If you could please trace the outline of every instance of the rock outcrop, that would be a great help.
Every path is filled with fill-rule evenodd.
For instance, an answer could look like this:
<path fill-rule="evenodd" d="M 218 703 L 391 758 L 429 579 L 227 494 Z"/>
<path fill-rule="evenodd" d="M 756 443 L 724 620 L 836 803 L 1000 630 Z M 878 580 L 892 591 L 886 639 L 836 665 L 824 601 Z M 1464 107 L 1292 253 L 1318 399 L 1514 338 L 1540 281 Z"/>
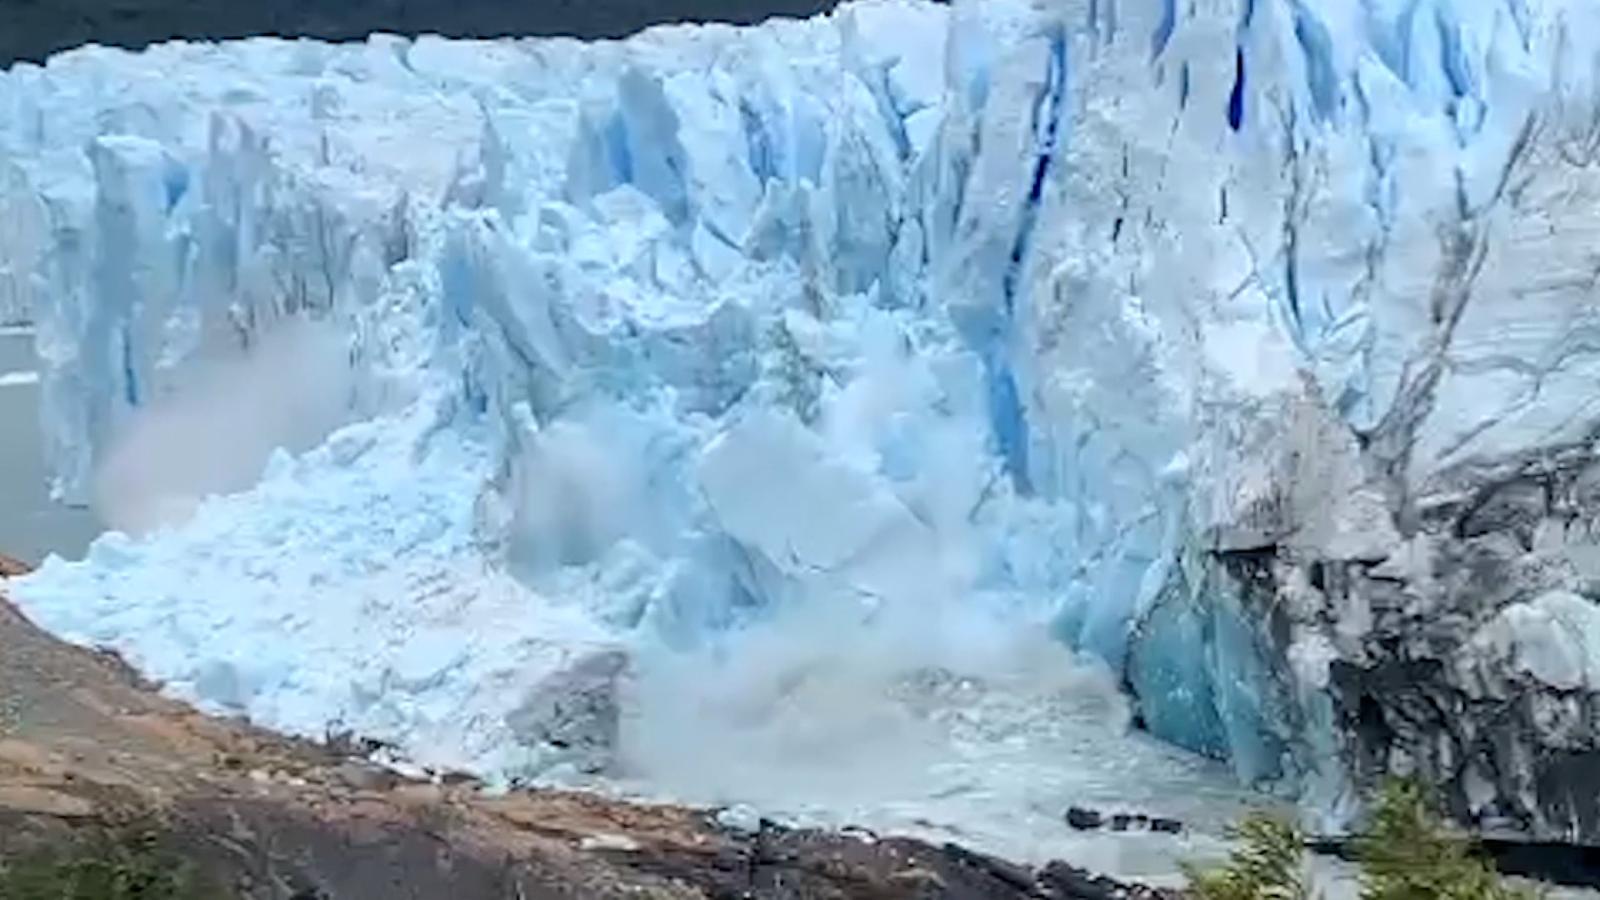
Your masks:
<path fill-rule="evenodd" d="M 1311 503 L 1284 497 L 1265 540 L 1191 550 L 1142 624 L 1133 653 L 1153 652 L 1172 640 L 1201 639 L 1213 654 L 1203 676 L 1190 680 L 1214 689 L 1191 703 L 1152 704 L 1150 723 L 1159 733 L 1208 736 L 1201 748 L 1251 749 L 1234 760 L 1251 777 L 1300 779 L 1329 830 L 1339 830 L 1355 807 L 1355 798 L 1390 774 L 1415 774 L 1441 787 L 1457 817 L 1495 836 L 1592 843 L 1600 839 L 1600 605 L 1597 601 L 1594 480 L 1600 464 L 1586 442 L 1451 468 L 1415 487 L 1408 482 L 1380 493 L 1376 476 L 1347 492 L 1319 493 Z M 1388 515 L 1369 521 L 1367 547 L 1307 539 L 1328 516 L 1367 517 L 1377 496 Z M 1259 733 L 1228 735 L 1223 709 Z M 1136 673 L 1166 675 L 1168 664 L 1154 661 L 1134 665 Z M 1288 450 L 1308 460 L 1329 446 L 1318 443 Z M 1371 449 L 1361 448 L 1348 458 L 1371 465 Z M 1148 693 L 1163 682 L 1135 684 Z"/>
<path fill-rule="evenodd" d="M 19 577 L 31 571 L 32 567 L 21 561 L 0 553 L 0 579 Z"/>

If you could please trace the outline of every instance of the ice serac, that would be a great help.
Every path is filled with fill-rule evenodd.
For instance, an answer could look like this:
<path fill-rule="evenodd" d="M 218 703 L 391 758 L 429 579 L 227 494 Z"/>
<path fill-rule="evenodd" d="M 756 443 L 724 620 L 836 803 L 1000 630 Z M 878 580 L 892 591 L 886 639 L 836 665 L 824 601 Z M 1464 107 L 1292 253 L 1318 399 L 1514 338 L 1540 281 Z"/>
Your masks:
<path fill-rule="evenodd" d="M 1564 786 L 1595 756 L 1594 695 L 1578 680 L 1588 619 L 1547 599 L 1552 590 L 1594 608 L 1592 502 L 1582 490 L 1592 463 L 1595 293 L 1586 275 L 1594 217 L 1573 200 L 1597 186 L 1587 150 L 1594 105 L 1593 6 L 1556 3 L 1254 4 L 1162 22 L 1123 22 L 1071 68 L 1081 90 L 1055 196 L 1046 198 L 1032 283 L 1028 357 L 1042 380 L 1031 396 L 1030 422 L 1050 423 L 1068 498 L 1102 515 L 1084 556 L 1103 577 L 1089 605 L 1107 609 L 1106 589 L 1134 597 L 1127 675 L 1151 730 L 1203 751 L 1228 755 L 1244 777 L 1297 782 L 1334 827 L 1353 804 L 1353 790 L 1382 772 L 1415 770 L 1445 786 L 1462 817 L 1556 839 L 1596 839 L 1596 809 Z M 1509 662 L 1505 628 L 1528 630 L 1517 647 L 1557 641 L 1564 655 L 1555 684 Z M 1148 62 L 1149 26 L 1163 36 L 1154 63 Z"/>
<path fill-rule="evenodd" d="M 537 771 L 545 686 L 613 651 L 725 652 L 749 628 L 822 609 L 838 629 L 909 629 L 958 643 L 974 620 L 1048 632 L 1110 665 L 1153 734 L 1229 763 L 1245 781 L 1294 789 L 1326 829 L 1340 829 L 1380 772 L 1415 770 L 1442 785 L 1462 819 L 1541 838 L 1600 842 L 1592 772 L 1600 757 L 1600 457 L 1600 317 L 1593 250 L 1600 192 L 1600 7 L 1585 0 L 958 3 L 949 7 L 878 0 L 809 22 L 654 30 L 624 42 L 392 40 L 340 47 L 271 41 L 72 53 L 0 76 L 0 304 L 32 307 L 48 367 L 48 418 L 62 496 L 85 498 L 121 435 L 153 405 L 181 402 L 195 360 L 245 355 L 289 319 L 317 318 L 348 336 L 347 428 L 298 461 L 276 457 L 255 491 L 205 505 L 191 522 L 139 540 L 107 538 L 84 565 L 49 564 L 19 592 L 30 611 L 59 632 L 116 645 L 179 691 L 302 732 L 330 721 L 487 771 Z M 250 637 L 285 620 L 303 631 L 331 593 L 398 621 L 380 597 L 398 584 L 419 598 L 435 628 L 396 624 L 379 645 L 263 663 Z M 164 575 L 185 548 L 257 587 L 249 616 L 207 609 L 206 581 Z M 470 600 L 440 587 L 469 570 L 558 614 L 567 651 L 507 617 L 508 592 Z M 227 515 L 294 522 L 294 510 L 331 520 L 326 530 L 228 529 Z M 385 551 L 411 554 L 402 578 L 374 572 Z M 299 565 L 316 577 L 284 587 L 276 570 Z"/>

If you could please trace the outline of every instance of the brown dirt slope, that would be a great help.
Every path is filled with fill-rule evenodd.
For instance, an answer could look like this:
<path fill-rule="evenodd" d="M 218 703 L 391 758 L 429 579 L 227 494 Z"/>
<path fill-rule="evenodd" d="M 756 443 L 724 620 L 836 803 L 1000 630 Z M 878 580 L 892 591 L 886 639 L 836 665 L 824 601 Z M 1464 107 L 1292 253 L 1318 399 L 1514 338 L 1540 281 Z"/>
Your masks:
<path fill-rule="evenodd" d="M 467 782 L 437 784 L 408 781 L 330 748 L 271 735 L 238 722 L 210 718 L 158 695 L 113 657 L 65 645 L 35 628 L 0 597 L 0 860 L 131 823 L 158 823 L 170 846 L 234 896 L 251 900 L 328 900 L 608 898 L 1106 898 L 1129 896 L 1129 890 L 1060 865 L 1033 871 L 949 846 L 765 827 L 757 834 L 729 833 L 695 810 L 624 804 L 586 795 L 546 792 L 487 797 Z M 21 569 L 0 557 L 0 573 Z"/>

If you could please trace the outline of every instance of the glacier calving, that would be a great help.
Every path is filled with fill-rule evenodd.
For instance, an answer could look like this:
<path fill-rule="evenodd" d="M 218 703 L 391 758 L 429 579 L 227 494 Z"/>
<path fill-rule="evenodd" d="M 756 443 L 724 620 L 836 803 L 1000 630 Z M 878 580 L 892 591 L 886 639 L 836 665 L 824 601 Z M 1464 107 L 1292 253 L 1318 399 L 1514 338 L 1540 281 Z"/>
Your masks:
<path fill-rule="evenodd" d="M 1357 786 L 1384 768 L 1419 768 L 1448 786 L 1463 817 L 1547 836 L 1600 840 L 1600 808 L 1558 786 L 1600 755 L 1593 439 L 1600 431 L 1594 200 L 1600 196 L 1600 8 L 1583 0 L 1256 0 L 922 4 L 869 0 L 815 21 L 657 29 L 620 43 L 373 38 L 361 46 L 263 40 L 121 52 L 87 48 L 0 77 L 0 310 L 30 310 L 48 369 L 46 421 L 62 499 L 90 499 L 122 436 L 153 408 L 184 403 L 197 360 L 244 357 L 285 324 L 312 319 L 342 335 L 341 426 L 313 452 L 271 455 L 258 485 L 139 538 L 107 535 L 83 563 L 52 562 L 17 589 L 26 611 L 60 634 L 113 646 L 184 695 L 297 731 L 350 727 L 446 763 L 503 774 L 539 768 L 523 694 L 542 677 L 609 647 L 737 659 L 742 636 L 786 628 L 821 646 L 863 629 L 904 636 L 869 652 L 942 669 L 994 654 L 998 631 L 1043 632 L 1105 663 L 1151 733 L 1229 763 L 1245 781 L 1293 787 L 1332 829 L 1348 817 Z M 275 641 L 301 642 L 300 657 L 261 652 Z M 350 659 L 346 669 L 285 661 Z"/>

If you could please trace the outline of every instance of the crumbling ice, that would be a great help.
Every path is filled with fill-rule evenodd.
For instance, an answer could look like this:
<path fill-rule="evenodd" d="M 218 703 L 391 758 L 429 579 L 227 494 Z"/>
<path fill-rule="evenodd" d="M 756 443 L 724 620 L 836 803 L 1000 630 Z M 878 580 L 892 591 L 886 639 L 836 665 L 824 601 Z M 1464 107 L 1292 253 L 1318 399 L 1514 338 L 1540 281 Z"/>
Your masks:
<path fill-rule="evenodd" d="M 49 370 L 47 420 L 61 497 L 84 499 L 120 437 L 158 398 L 181 395 L 185 360 L 242 354 L 290 318 L 323 319 L 348 336 L 347 427 L 299 458 L 274 457 L 258 486 L 145 537 L 106 536 L 83 564 L 52 562 L 17 591 L 28 611 L 61 635 L 116 646 L 178 693 L 300 732 L 338 721 L 443 762 L 502 772 L 531 765 L 506 719 L 541 678 L 605 648 L 705 659 L 700 685 L 726 678 L 749 635 L 777 630 L 798 658 L 849 647 L 905 666 L 994 667 L 999 633 L 1048 634 L 1106 665 L 1151 733 L 1229 763 L 1246 782 L 1291 789 L 1329 830 L 1347 823 L 1359 789 L 1383 771 L 1417 770 L 1440 782 L 1463 818 L 1543 839 L 1599 840 L 1600 693 L 1594 680 L 1599 350 L 1594 251 L 1600 178 L 1600 7 L 1585 0 L 958 3 L 953 7 L 876 0 L 813 21 L 658 29 L 624 42 L 396 40 L 341 46 L 271 40 L 74 52 L 0 77 L 0 302 L 31 308 Z"/>

